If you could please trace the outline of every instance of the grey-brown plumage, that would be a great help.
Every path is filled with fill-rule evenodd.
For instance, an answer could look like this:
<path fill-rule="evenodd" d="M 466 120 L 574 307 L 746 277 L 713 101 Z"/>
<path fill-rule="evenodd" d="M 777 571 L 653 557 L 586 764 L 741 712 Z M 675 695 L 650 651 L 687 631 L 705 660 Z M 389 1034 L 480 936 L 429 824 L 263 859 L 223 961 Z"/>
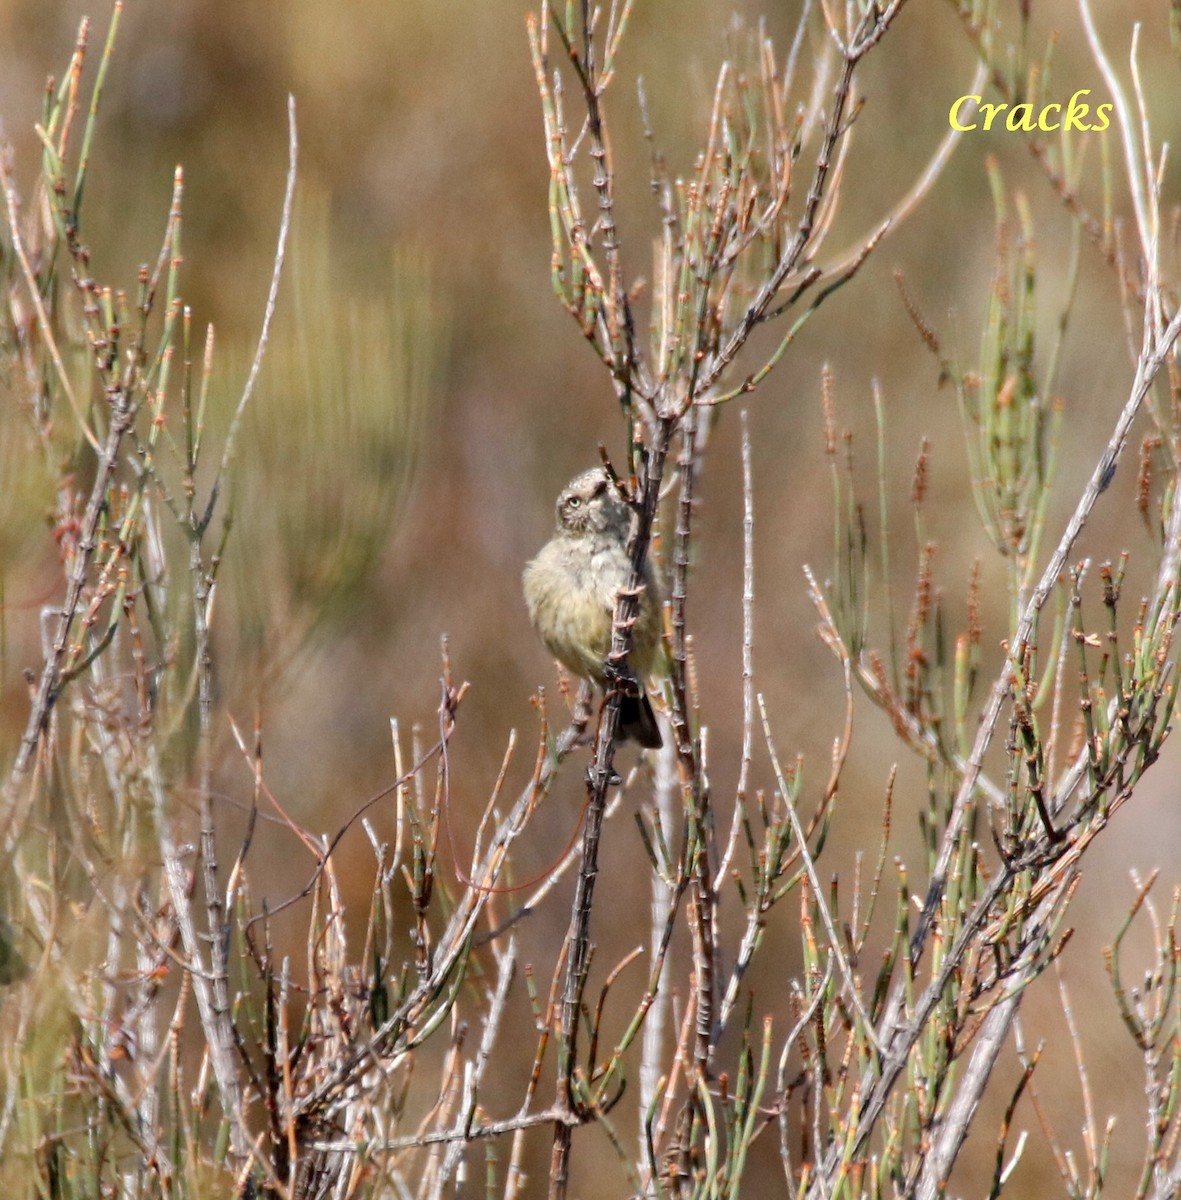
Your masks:
<path fill-rule="evenodd" d="M 604 662 L 611 648 L 613 615 L 619 589 L 626 587 L 631 566 L 626 551 L 632 513 L 601 466 L 581 473 L 568 484 L 556 502 L 556 534 L 524 569 L 523 586 L 530 618 L 550 653 L 573 674 L 605 687 Z M 651 565 L 645 564 L 643 593 L 628 660 L 631 671 L 639 681 L 653 670 L 660 642 L 660 601 Z M 632 740 L 647 748 L 659 748 L 663 741 L 649 700 L 640 682 L 638 695 L 625 695 L 620 705 L 619 739 Z"/>

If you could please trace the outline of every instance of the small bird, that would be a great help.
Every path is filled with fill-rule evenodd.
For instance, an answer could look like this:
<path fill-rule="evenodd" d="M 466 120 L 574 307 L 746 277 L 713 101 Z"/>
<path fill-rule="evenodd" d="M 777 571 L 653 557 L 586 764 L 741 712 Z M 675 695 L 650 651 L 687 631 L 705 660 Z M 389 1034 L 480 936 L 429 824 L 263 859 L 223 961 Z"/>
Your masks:
<path fill-rule="evenodd" d="M 605 689 L 607 681 L 603 665 L 612 643 L 613 615 L 619 590 L 627 586 L 630 566 L 627 549 L 632 513 L 606 470 L 598 466 L 575 476 L 556 500 L 556 534 L 527 565 L 523 574 L 524 593 L 531 621 L 550 653 L 572 673 Z M 653 669 L 660 644 L 661 621 L 658 589 L 650 563 L 645 563 L 642 594 L 628 662 L 636 677 L 637 692 L 623 695 L 620 707 L 619 740 L 634 740 L 644 748 L 659 748 L 663 742 L 650 701 L 639 680 Z"/>

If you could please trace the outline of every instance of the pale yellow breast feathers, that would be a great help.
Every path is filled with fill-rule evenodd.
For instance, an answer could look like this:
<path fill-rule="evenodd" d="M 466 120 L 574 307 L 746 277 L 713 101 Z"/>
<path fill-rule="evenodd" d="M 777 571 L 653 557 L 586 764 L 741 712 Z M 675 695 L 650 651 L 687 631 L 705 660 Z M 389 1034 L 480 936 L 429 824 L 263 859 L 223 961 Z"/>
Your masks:
<path fill-rule="evenodd" d="M 601 686 L 603 682 L 602 664 L 610 648 L 612 621 L 612 610 L 604 606 L 600 588 L 571 587 L 571 576 L 561 559 L 565 549 L 560 542 L 551 542 L 526 566 L 526 594 L 530 618 L 550 653 L 569 670 L 579 677 L 591 679 Z"/>

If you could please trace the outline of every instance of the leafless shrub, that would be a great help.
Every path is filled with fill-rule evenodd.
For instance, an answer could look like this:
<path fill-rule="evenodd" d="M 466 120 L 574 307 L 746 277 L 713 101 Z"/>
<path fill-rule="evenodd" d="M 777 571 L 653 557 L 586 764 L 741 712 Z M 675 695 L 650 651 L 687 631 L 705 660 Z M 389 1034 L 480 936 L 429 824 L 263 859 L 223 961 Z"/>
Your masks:
<path fill-rule="evenodd" d="M 1036 1063 L 1015 1022 L 1024 996 L 1062 952 L 1084 854 L 1156 762 L 1171 722 L 1179 580 L 1177 298 L 1161 262 L 1163 173 L 1132 45 L 1130 88 L 1112 70 L 1083 1 L 1083 24 L 1114 103 L 1133 222 L 1129 246 L 1090 211 L 1068 151 L 1032 137 L 1029 147 L 1078 233 L 1114 270 L 1134 343 L 1133 376 L 1103 452 L 1056 541 L 1047 510 L 1064 429 L 1054 390 L 1059 351 L 1037 345 L 1038 273 L 1030 215 L 994 170 L 998 259 L 977 362 L 958 363 L 905 285 L 902 299 L 960 402 L 979 520 L 1008 571 L 1010 626 L 984 634 L 977 567 L 969 586 L 967 627 L 948 648 L 931 544 L 922 535 L 931 445 L 922 443 L 910 495 L 920 536 L 914 595 L 902 626 L 876 564 L 889 558 L 884 475 L 876 535 L 838 428 L 835 376 L 820 381 L 836 514 L 832 569 L 804 583 L 845 693 L 820 787 L 777 748 L 775 715 L 756 688 L 754 527 L 759 490 L 744 422 L 743 742 L 733 800 L 720 803 L 708 762 L 709 690 L 697 676 L 688 629 L 697 492 L 712 422 L 767 378 L 804 324 L 923 200 L 954 142 L 939 145 L 913 188 L 851 247 L 828 251 L 859 107 L 858 70 L 884 51 L 903 2 L 805 7 L 786 55 L 760 33 L 720 69 L 701 151 L 684 178 L 668 170 L 641 96 L 657 222 L 649 285 L 635 286 L 622 238 L 607 108 L 632 5 L 544 7 L 528 24 L 549 165 L 554 290 L 609 374 L 624 425 L 622 484 L 635 506 L 631 583 L 616 600 L 610 693 L 597 717 L 586 693 L 556 735 L 542 702 L 532 778 L 516 797 L 504 795 L 513 739 L 458 877 L 440 869 L 462 698 L 444 643 L 437 732 L 393 733 L 393 781 L 324 840 L 299 827 L 270 792 L 258 733 L 244 732 L 217 703 L 213 627 L 231 523 L 230 482 L 280 287 L 295 185 L 297 138 L 292 104 L 289 175 L 271 291 L 253 367 L 225 429 L 208 428 L 215 352 L 181 298 L 182 177 L 179 171 L 159 255 L 127 291 L 94 279 L 80 220 L 90 145 L 120 8 L 86 100 L 87 25 L 65 76 L 46 101 L 41 188 L 23 208 L 6 160 L 5 366 L 28 438 L 53 486 L 62 600 L 44 615 L 44 654 L 4 793 L 0 1048 L 0 1178 L 9 1196 L 436 1196 L 470 1189 L 482 1153 L 487 1194 L 526 1195 L 530 1130 L 551 1137 L 548 1194 L 563 1198 L 581 1133 L 601 1133 L 614 1152 L 612 1188 L 644 1196 L 740 1196 L 755 1156 L 777 1157 L 787 1192 L 805 1196 L 943 1194 L 1006 1041 L 1013 1037 L 1024 1066 L 999 1133 L 993 1196 L 1012 1173 L 1011 1117 L 1028 1094 L 1038 1114 Z M 632 625 L 654 527 L 663 528 L 668 673 L 661 690 L 672 738 L 624 787 L 648 792 L 638 826 L 651 867 L 649 943 L 611 966 L 592 995 L 592 922 L 603 824 L 616 801 L 614 747 Z M 1151 925 L 1151 965 L 1140 987 L 1126 984 L 1119 935 L 1108 956 L 1112 986 L 1144 1071 L 1148 1134 L 1139 1196 L 1177 1193 L 1177 897 L 1164 914 L 1139 882 L 1128 920 Z M 882 773 L 883 831 L 873 867 L 824 881 L 818 866 L 852 754 L 858 688 L 887 715 L 898 741 L 926 765 L 925 864 L 889 863 L 896 774 Z M 1125 555 L 1096 566 L 1078 555 L 1078 537 L 1119 463 L 1138 415 L 1152 426 L 1141 451 L 1138 508 L 1161 545 L 1151 591 L 1128 612 Z M 515 843 L 581 741 L 593 740 L 582 841 L 522 897 L 507 883 Z M 250 851 L 263 820 L 288 835 L 308 862 L 307 886 L 279 906 L 255 900 Z M 219 833 L 214 732 L 230 729 L 251 782 L 246 835 L 228 863 Z M 575 875 L 569 930 L 548 986 L 520 959 L 519 927 Z M 1062 1149 L 1046 1122 L 1067 1195 L 1098 1195 L 1108 1147 L 1080 1053 L 1086 1162 Z M 800 970 L 768 999 L 749 988 L 772 911 L 798 912 Z M 359 824 L 372 845 L 372 902 L 360 932 L 346 918 L 336 847 Z M 993 7 L 958 6 L 988 83 L 1010 103 L 1028 83 L 998 55 Z M 482 1099 L 497 1068 L 526 1080 L 514 1111 L 493 1112 Z M 275 925 L 292 918 L 306 934 L 304 962 L 279 947 Z M 647 980 L 621 1020 L 621 975 L 638 959 Z M 505 1034 L 512 1006 L 527 1007 L 536 1040 L 523 1044 Z M 379 800 L 397 811 L 391 846 L 367 820 Z M 780 340 L 759 359 L 750 339 L 766 324 Z M 1067 1032 L 1080 1039 L 1064 988 Z M 1004 636 L 1002 662 L 984 651 Z"/>

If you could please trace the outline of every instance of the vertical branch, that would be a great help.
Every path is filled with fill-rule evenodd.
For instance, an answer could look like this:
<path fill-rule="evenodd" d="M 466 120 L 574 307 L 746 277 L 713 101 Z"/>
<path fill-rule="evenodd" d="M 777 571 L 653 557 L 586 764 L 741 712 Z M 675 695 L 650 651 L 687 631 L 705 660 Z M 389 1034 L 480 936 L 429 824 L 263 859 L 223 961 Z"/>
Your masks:
<path fill-rule="evenodd" d="M 271 281 L 264 310 L 262 325 L 249 372 L 228 431 L 219 470 L 210 495 L 210 506 L 203 523 L 207 524 L 219 491 L 220 483 L 232 465 L 242 420 L 251 398 L 266 352 L 283 272 L 292 218 L 298 159 L 298 133 L 294 95 L 289 95 L 287 108 L 288 122 L 288 167 L 277 242 L 273 263 Z"/>
<path fill-rule="evenodd" d="M 50 651 L 42 667 L 32 706 L 6 789 L 6 837 L 10 833 L 17 788 L 31 767 L 39 742 L 49 723 L 51 712 L 61 693 L 63 670 L 71 630 L 80 608 L 84 590 L 97 547 L 99 525 L 105 519 L 109 490 L 113 481 L 124 439 L 134 423 L 136 408 L 133 399 L 120 389 L 110 393 L 111 419 L 86 508 L 63 602 L 58 614 Z"/>
<path fill-rule="evenodd" d="M 641 367 L 634 336 L 634 322 L 623 270 L 622 251 L 615 215 L 614 180 L 608 135 L 602 105 L 602 96 L 611 74 L 600 75 L 596 62 L 594 33 L 591 24 L 589 0 L 582 0 L 581 11 L 584 57 L 580 65 L 572 40 L 566 40 L 569 52 L 583 89 L 593 168 L 593 186 L 597 194 L 603 250 L 609 270 L 604 298 L 617 380 L 622 389 L 621 399 L 627 409 L 630 405 L 630 392 L 636 385 Z M 568 39 L 569 30 L 562 35 Z"/>
<path fill-rule="evenodd" d="M 725 876 L 737 842 L 746 808 L 751 764 L 753 757 L 754 715 L 753 694 L 754 586 L 754 513 L 751 447 L 747 410 L 740 412 L 743 509 L 742 678 L 742 741 L 739 772 L 731 831 L 717 870 L 719 879 Z"/>
<path fill-rule="evenodd" d="M 662 1074 L 665 1036 L 671 1001 L 668 987 L 657 984 L 657 990 L 644 1023 L 639 1072 L 638 1143 L 642 1148 L 646 1142 L 650 1108 L 655 1103 Z M 655 968 L 661 960 L 667 938 L 666 932 L 675 893 L 662 872 L 654 869 L 651 876 L 649 955 L 650 967 Z M 676 786 L 674 745 L 667 741 L 657 755 L 654 785 L 654 811 L 659 827 L 666 831 L 673 827 L 673 800 Z M 638 1167 L 642 1173 L 645 1169 L 647 1155 L 641 1155 Z"/>
<path fill-rule="evenodd" d="M 576 1067 L 578 1018 L 588 971 L 590 946 L 589 927 L 598 867 L 598 857 L 608 789 L 615 777 L 613 763 L 622 691 L 616 686 L 609 691 L 600 721 L 592 766 L 588 769 L 587 784 L 589 796 L 582 845 L 582 857 L 574 895 L 570 927 L 566 939 L 567 965 L 559 1004 L 558 1103 L 566 1112 L 555 1124 L 550 1171 L 550 1200 L 564 1200 L 568 1183 L 572 1128 L 578 1117 L 571 1088 Z M 647 470 L 640 482 L 640 494 L 628 550 L 631 566 L 628 586 L 619 593 L 613 617 L 612 646 L 607 662 L 619 679 L 626 675 L 626 663 L 643 588 L 644 567 L 659 502 L 662 476 L 674 427 L 672 419 L 659 420 L 646 460 Z"/>
<path fill-rule="evenodd" d="M 223 474 L 230 464 L 240 418 L 251 396 L 265 350 L 284 263 L 293 205 L 298 147 L 293 99 L 288 99 L 289 165 L 270 289 L 252 367 L 230 427 L 220 470 L 213 484 L 204 514 L 198 515 L 192 483 L 195 455 L 186 464 L 189 476 L 186 530 L 189 540 L 189 572 L 192 590 L 198 717 L 198 776 L 202 886 L 205 902 L 208 945 L 208 969 L 192 941 L 185 945 L 195 970 L 196 991 L 222 1105 L 229 1122 L 232 1150 L 239 1165 L 247 1160 L 250 1150 L 242 1109 L 243 1100 L 235 1059 L 237 1041 L 228 980 L 230 928 L 218 878 L 216 835 L 212 801 L 214 683 L 210 624 L 220 550 L 206 564 L 203 542 L 219 493 Z M 189 903 L 174 891 L 174 903 Z"/>
<path fill-rule="evenodd" d="M 687 656 L 686 601 L 693 517 L 695 505 L 694 490 L 700 463 L 700 445 L 696 423 L 701 414 L 691 406 L 682 423 L 682 450 L 680 459 L 678 512 L 674 543 L 674 582 L 672 596 L 672 643 L 674 724 L 686 810 L 688 869 L 693 881 L 689 911 L 693 941 L 695 1032 L 692 1061 L 695 1072 L 704 1080 L 715 1029 L 715 1002 L 717 983 L 716 904 L 711 855 L 715 849 L 715 832 L 708 785 L 703 773 L 700 739 L 690 728 L 691 700 L 686 672 Z"/>

